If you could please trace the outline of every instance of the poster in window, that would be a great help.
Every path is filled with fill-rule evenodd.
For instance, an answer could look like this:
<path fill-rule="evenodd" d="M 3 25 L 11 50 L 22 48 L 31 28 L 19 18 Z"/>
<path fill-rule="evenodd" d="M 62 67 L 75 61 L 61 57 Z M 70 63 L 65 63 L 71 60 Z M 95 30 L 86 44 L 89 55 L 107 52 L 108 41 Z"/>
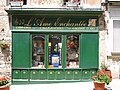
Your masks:
<path fill-rule="evenodd" d="M 52 54 L 51 61 L 52 59 L 52 63 L 54 67 L 59 67 L 59 64 L 60 58 L 59 54 Z"/>

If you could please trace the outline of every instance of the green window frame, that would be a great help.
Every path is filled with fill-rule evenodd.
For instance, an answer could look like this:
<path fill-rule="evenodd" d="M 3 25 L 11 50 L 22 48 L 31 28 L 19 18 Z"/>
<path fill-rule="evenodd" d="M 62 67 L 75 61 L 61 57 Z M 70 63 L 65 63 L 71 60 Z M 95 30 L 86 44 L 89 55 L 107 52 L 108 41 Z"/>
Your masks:
<path fill-rule="evenodd" d="M 12 44 L 13 44 L 12 47 L 12 56 L 13 60 L 12 65 L 13 68 L 30 68 L 33 66 L 31 65 L 32 59 L 32 41 L 31 36 L 35 34 L 31 33 L 19 33 L 15 32 L 13 33 L 12 34 L 13 41 Z M 98 68 L 98 55 L 99 50 L 98 46 L 99 44 L 99 40 L 98 33 L 80 33 L 79 35 L 78 33 L 79 39 L 79 54 L 80 52 L 79 59 L 79 67 L 77 68 Z M 66 49 L 67 51 L 66 46 L 66 35 L 68 35 L 68 33 L 64 34 L 62 33 L 60 34 L 61 36 L 61 40 L 62 44 L 61 55 L 62 63 L 61 61 L 62 67 L 62 68 L 66 68 Z M 45 53 L 44 58 L 45 56 L 44 60 L 44 64 L 45 62 L 44 67 L 46 69 L 50 67 L 48 67 L 49 53 L 49 35 L 51 34 L 47 33 L 47 34 L 38 33 L 36 34 L 45 35 L 44 43 L 45 43 L 44 49 Z M 77 35 L 75 34 L 77 33 L 73 34 L 73 35 Z M 55 33 L 56 35 L 58 34 L 56 33 Z"/>

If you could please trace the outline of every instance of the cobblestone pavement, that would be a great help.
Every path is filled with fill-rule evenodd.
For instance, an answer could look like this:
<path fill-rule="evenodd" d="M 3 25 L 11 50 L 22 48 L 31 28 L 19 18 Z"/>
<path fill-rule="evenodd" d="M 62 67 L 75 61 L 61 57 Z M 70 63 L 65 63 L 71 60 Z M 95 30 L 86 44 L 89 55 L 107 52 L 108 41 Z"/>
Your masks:
<path fill-rule="evenodd" d="M 45 84 L 34 84 L 20 85 L 11 85 L 10 90 L 93 90 L 94 86 L 93 82 L 75 82 L 71 83 L 59 83 Z M 106 86 L 107 89 L 105 90 L 120 90 L 120 79 L 113 79 L 113 80 L 110 84 Z"/>

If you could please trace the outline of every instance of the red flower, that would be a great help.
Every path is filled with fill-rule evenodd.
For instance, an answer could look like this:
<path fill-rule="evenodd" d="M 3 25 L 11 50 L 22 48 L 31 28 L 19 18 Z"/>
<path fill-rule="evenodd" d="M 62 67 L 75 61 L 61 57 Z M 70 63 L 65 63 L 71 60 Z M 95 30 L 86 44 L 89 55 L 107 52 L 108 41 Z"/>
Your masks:
<path fill-rule="evenodd" d="M 3 80 L 5 80 L 5 77 L 4 76 L 0 76 L 0 81 Z"/>
<path fill-rule="evenodd" d="M 10 78 L 8 76 L 0 75 L 0 87 L 3 86 L 10 85 Z M 0 88 L 0 90 L 1 90 L 1 89 Z"/>
<path fill-rule="evenodd" d="M 100 76 L 103 74 L 107 73 L 106 72 L 105 70 L 102 70 L 98 71 L 97 75 Z"/>
<path fill-rule="evenodd" d="M 111 72 L 106 71 L 106 70 L 103 69 L 98 71 L 96 76 L 92 76 L 92 80 L 99 82 L 104 82 L 108 85 L 112 80 Z"/>

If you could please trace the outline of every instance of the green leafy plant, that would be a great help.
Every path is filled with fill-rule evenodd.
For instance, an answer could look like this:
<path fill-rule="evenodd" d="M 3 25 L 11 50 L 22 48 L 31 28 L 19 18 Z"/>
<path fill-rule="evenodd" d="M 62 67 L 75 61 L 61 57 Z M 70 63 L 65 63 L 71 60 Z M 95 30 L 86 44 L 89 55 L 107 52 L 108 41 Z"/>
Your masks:
<path fill-rule="evenodd" d="M 3 87 L 11 86 L 10 85 L 10 78 L 6 76 L 2 75 L 0 75 L 0 88 Z"/>
<path fill-rule="evenodd" d="M 100 69 L 109 70 L 108 68 L 109 66 L 107 64 L 103 63 L 102 62 L 100 67 L 102 68 Z"/>
<path fill-rule="evenodd" d="M 103 82 L 107 84 L 108 85 L 112 80 L 112 76 L 111 75 L 107 75 L 105 70 L 103 69 L 98 71 L 96 76 L 92 76 L 92 80 L 96 82 L 100 82 L 98 83 L 102 82 L 101 83 Z"/>

